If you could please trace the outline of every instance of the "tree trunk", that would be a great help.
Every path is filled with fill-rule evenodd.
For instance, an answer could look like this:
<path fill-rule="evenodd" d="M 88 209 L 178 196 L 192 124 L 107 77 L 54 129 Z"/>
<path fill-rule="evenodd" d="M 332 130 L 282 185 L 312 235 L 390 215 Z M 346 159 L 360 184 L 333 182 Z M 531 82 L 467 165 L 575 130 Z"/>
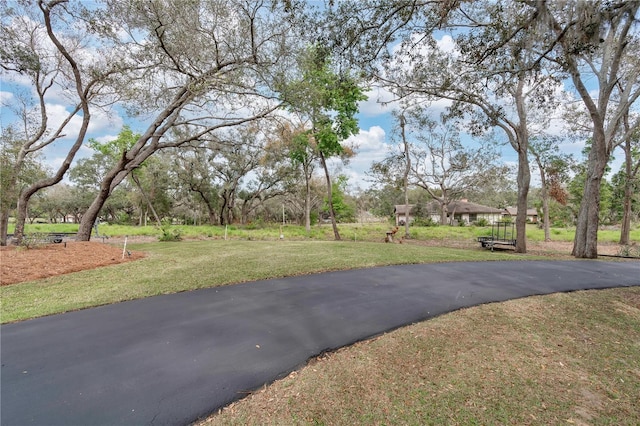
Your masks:
<path fill-rule="evenodd" d="M 408 186 L 409 174 L 411 170 L 411 162 L 409 150 L 409 145 L 406 139 L 405 128 L 405 119 L 404 115 L 400 115 L 401 136 L 403 141 L 404 147 L 405 163 L 406 161 L 403 179 L 404 188 L 405 214 L 405 238 L 410 238 L 409 223 L 409 215 L 410 217 L 409 205 Z"/>
<path fill-rule="evenodd" d="M 37 192 L 45 188 L 53 186 L 61 181 L 69 168 L 77 152 L 81 147 L 85 137 L 91 118 L 88 100 L 86 96 L 86 86 L 83 85 L 81 73 L 77 64 L 73 59 L 65 48 L 54 34 L 51 22 L 51 9 L 45 9 L 41 7 L 43 12 L 48 35 L 50 39 L 69 64 L 74 77 L 75 87 L 80 103 L 82 111 L 82 123 L 75 140 L 72 146 L 69 150 L 63 162 L 53 177 L 35 183 L 20 194 L 18 204 L 16 222 L 16 231 L 15 235 L 20 243 L 24 234 L 24 223 L 26 218 L 28 203 L 31 197 Z M 89 237 L 95 216 L 89 225 L 88 229 Z M 104 205 L 104 200 L 100 206 Z"/>
<path fill-rule="evenodd" d="M 334 239 L 337 241 L 342 240 L 338 230 L 336 221 L 334 208 L 332 200 L 332 187 L 327 164 L 322 152 L 319 153 L 321 161 L 325 174 L 327 184 L 328 202 L 329 209 L 334 235 Z"/>
<path fill-rule="evenodd" d="M 305 226 L 305 230 L 309 233 L 311 230 L 311 190 L 310 179 L 305 171 L 305 195 L 304 206 Z"/>
<path fill-rule="evenodd" d="M 78 241 L 90 241 L 93 225 L 97 218 L 99 213 L 110 194 L 108 187 L 105 190 L 104 186 L 100 191 L 83 216 L 79 226 L 77 237 L 76 237 Z"/>
<path fill-rule="evenodd" d="M 216 225 L 218 222 L 217 213 L 214 206 L 212 202 L 206 194 L 201 190 L 192 186 L 191 190 L 197 193 L 200 198 L 204 203 L 207 209 L 208 219 L 210 225 Z M 195 215 L 194 217 L 194 224 L 195 222 Z"/>
<path fill-rule="evenodd" d="M 20 195 L 18 201 L 16 211 L 16 223 L 14 233 L 14 237 L 17 244 L 21 244 L 24 237 L 24 231 L 25 223 L 27 219 L 28 202 L 31 196 L 30 191 L 23 191 Z M 35 189 L 32 193 L 36 193 Z"/>
<path fill-rule="evenodd" d="M 226 214 L 227 213 L 226 223 L 230 225 L 233 224 L 234 220 L 234 216 L 233 211 L 235 207 L 235 190 L 229 194 L 229 197 Z"/>
<path fill-rule="evenodd" d="M 7 246 L 8 223 L 11 210 L 11 206 L 15 201 L 15 197 L 17 193 L 17 177 L 23 163 L 24 155 L 22 151 L 16 160 L 16 162 L 10 170 L 10 174 L 7 180 L 4 192 L 0 195 L 1 199 L 0 204 L 0 246 Z"/>
<path fill-rule="evenodd" d="M 226 189 L 221 193 L 222 203 L 219 214 L 219 221 L 221 225 L 228 225 L 226 211 L 228 207 L 228 202 Z"/>
<path fill-rule="evenodd" d="M 208 216 L 209 224 L 211 225 L 215 225 L 219 222 L 217 222 L 216 214 L 215 210 L 212 209 L 207 206 L 208 210 Z"/>
<path fill-rule="evenodd" d="M 441 203 L 441 225 L 447 225 L 448 223 L 447 219 L 448 217 L 448 211 L 446 203 Z"/>
<path fill-rule="evenodd" d="M 6 246 L 7 244 L 8 227 L 9 215 L 10 211 L 8 207 L 2 206 L 0 209 L 0 246 Z"/>
<path fill-rule="evenodd" d="M 520 253 L 527 253 L 526 234 L 528 194 L 530 183 L 530 171 L 527 154 L 527 150 L 526 146 L 520 149 L 518 153 L 518 162 L 519 162 L 517 175 L 518 189 L 517 214 L 516 217 L 516 241 L 515 252 Z"/>
<path fill-rule="evenodd" d="M 631 221 L 632 211 L 632 205 L 631 200 L 633 196 L 633 193 L 630 179 L 625 184 L 625 192 L 623 206 L 623 215 L 621 225 L 621 232 L 619 244 L 624 245 L 628 245 L 630 240 Z"/>
<path fill-rule="evenodd" d="M 549 220 L 550 222 L 549 205 L 549 198 L 548 191 L 544 183 L 542 183 L 542 201 L 543 217 L 544 239 L 545 242 L 551 242 L 550 229 L 550 225 Z"/>
<path fill-rule="evenodd" d="M 517 112 L 519 122 L 515 129 L 516 140 L 512 144 L 516 150 L 518 155 L 518 164 L 517 179 L 518 193 L 516 223 L 516 240 L 515 253 L 527 253 L 526 234 L 528 195 L 531 176 L 528 156 L 529 152 L 528 118 L 525 103 L 525 97 L 523 93 L 525 81 L 524 75 L 520 74 L 514 96 Z"/>
<path fill-rule="evenodd" d="M 606 166 L 608 157 L 606 151 L 604 136 L 604 132 L 595 131 L 589 156 L 583 196 L 578 215 L 572 255 L 578 258 L 597 258 L 597 245 L 599 220 L 600 200 L 600 190 L 602 179 Z"/>
<path fill-rule="evenodd" d="M 624 144 L 625 160 L 625 183 L 624 188 L 623 215 L 621 225 L 621 231 L 619 244 L 624 245 L 628 245 L 630 240 L 631 221 L 632 211 L 632 206 L 633 188 L 632 184 L 637 172 L 637 168 L 634 173 L 632 161 L 633 161 L 632 153 L 631 137 L 627 137 Z M 629 132 L 628 113 L 624 118 L 624 126 L 625 132 Z"/>
<path fill-rule="evenodd" d="M 551 240 L 550 234 L 549 211 L 549 190 L 546 177 L 546 173 L 538 154 L 534 153 L 535 158 L 540 172 L 541 184 L 541 193 L 542 203 L 543 217 L 544 241 L 549 243 Z"/>

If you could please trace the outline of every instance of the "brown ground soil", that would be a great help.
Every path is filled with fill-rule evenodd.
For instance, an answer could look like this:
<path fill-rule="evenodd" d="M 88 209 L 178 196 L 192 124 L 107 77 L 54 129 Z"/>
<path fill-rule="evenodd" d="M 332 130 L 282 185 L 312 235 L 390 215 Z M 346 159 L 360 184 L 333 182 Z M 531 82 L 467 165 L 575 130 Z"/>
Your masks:
<path fill-rule="evenodd" d="M 73 241 L 59 244 L 49 244 L 34 248 L 16 247 L 0 247 L 0 285 L 6 285 L 64 274 L 98 267 L 126 262 L 142 258 L 146 255 L 141 252 L 132 252 L 123 258 L 122 242 L 112 238 L 108 244 L 97 242 L 77 242 Z M 572 246 L 571 242 L 528 243 L 528 253 L 536 255 L 544 255 L 554 258 L 570 258 Z M 468 248 L 478 248 L 478 243 L 467 241 L 435 241 L 406 241 L 409 243 L 427 245 L 445 245 L 449 247 Z M 616 255 L 620 247 L 615 244 L 600 244 L 599 253 L 605 255 Z M 142 239 L 135 242 L 143 242 Z"/>
<path fill-rule="evenodd" d="M 573 246 L 573 242 L 560 241 L 540 242 L 527 241 L 527 253 L 533 255 L 547 256 L 554 258 L 562 258 L 573 259 L 571 253 Z M 438 240 L 401 240 L 398 240 L 404 243 L 432 246 L 439 246 L 470 249 L 479 248 L 479 244 L 474 240 L 461 240 L 457 241 L 451 240 L 444 241 Z M 619 254 L 620 246 L 614 243 L 598 243 L 598 255 L 609 256 L 614 256 Z M 513 251 L 513 247 L 509 246 L 496 246 L 497 250 Z"/>
<path fill-rule="evenodd" d="M 123 257 L 123 247 L 97 242 L 77 242 L 73 241 L 59 244 L 48 244 L 33 248 L 18 247 L 12 246 L 0 247 L 0 285 L 6 285 L 89 269 L 136 260 L 145 256 L 143 252 L 131 252 Z"/>

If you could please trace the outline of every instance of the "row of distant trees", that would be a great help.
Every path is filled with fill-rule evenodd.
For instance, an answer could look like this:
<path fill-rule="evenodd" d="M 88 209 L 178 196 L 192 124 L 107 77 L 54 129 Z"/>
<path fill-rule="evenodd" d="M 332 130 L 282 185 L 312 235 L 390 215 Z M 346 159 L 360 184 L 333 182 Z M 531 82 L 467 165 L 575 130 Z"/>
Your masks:
<path fill-rule="evenodd" d="M 573 250 L 575 257 L 597 257 L 597 232 L 602 214 L 604 177 L 613 152 L 620 147 L 624 153 L 622 243 L 629 234 L 638 164 L 638 98 L 640 94 L 639 36 L 637 15 L 640 3 L 621 0 L 602 2 L 493 1 L 418 2 L 405 0 L 359 0 L 328 2 L 318 11 L 309 2 L 294 0 L 228 0 L 223 2 L 170 0 L 135 2 L 105 0 L 88 5 L 78 0 L 29 0 L 2 3 L 0 42 L 3 76 L 20 88 L 28 80 L 32 90 L 12 93 L 13 122 L 3 128 L 2 204 L 0 208 L 0 242 L 5 243 L 8 217 L 15 210 L 17 238 L 21 238 L 32 198 L 64 180 L 88 134 L 96 113 L 124 113 L 146 125 L 139 133 L 92 147 L 104 158 L 91 166 L 102 170 L 79 186 L 93 184 L 91 202 L 82 215 L 77 238 L 88 241 L 93 225 L 122 184 L 137 191 L 155 220 L 161 220 L 156 193 L 143 185 L 144 168 L 150 173 L 160 152 L 169 153 L 169 163 L 179 162 L 183 180 L 195 177 L 191 190 L 208 209 L 209 221 L 229 222 L 240 208 L 236 174 L 257 160 L 272 177 L 245 181 L 247 206 L 257 208 L 269 190 L 249 184 L 273 181 L 272 191 L 287 189 L 287 169 L 296 168 L 296 181 L 302 188 L 305 225 L 310 226 L 313 181 L 317 170 L 322 173 L 335 239 L 339 239 L 329 158 L 347 158 L 355 152 L 343 142 L 358 131 L 355 115 L 366 85 L 380 85 L 398 99 L 399 151 L 372 173 L 401 180 L 406 204 L 410 187 L 420 187 L 444 207 L 457 190 L 472 190 L 464 182 L 446 181 L 449 171 L 465 172 L 487 163 L 487 151 L 456 145 L 456 138 L 446 138 L 445 148 L 437 134 L 453 135 L 463 129 L 477 138 L 496 132 L 516 152 L 517 234 L 524 236 L 532 170 L 531 157 L 541 174 L 544 217 L 551 211 L 550 200 L 565 201 L 560 141 L 547 131 L 558 110 L 564 111 L 569 136 L 589 141 Z M 59 167 L 42 175 L 34 167 L 43 148 L 68 141 Z M 214 189 L 196 186 L 197 174 L 214 171 L 216 161 L 232 164 L 231 174 L 208 179 Z M 422 113 L 435 101 L 447 101 L 443 133 Z M 62 119 L 53 123 L 50 101 L 64 99 L 68 106 Z M 490 172 L 501 173 L 492 165 L 474 176 L 490 178 Z M 276 159 L 258 155 L 258 151 L 287 153 Z M 517 238 L 516 252 L 526 252 L 526 238 Z M 441 44 L 445 33 L 452 45 Z M 199 166 L 207 162 L 211 167 L 207 172 Z M 422 138 L 428 149 L 416 146 Z M 214 199 L 223 205 L 215 211 Z"/>
<path fill-rule="evenodd" d="M 217 157 L 194 156 L 185 164 L 185 153 L 164 152 L 149 160 L 115 190 L 103 208 L 99 220 L 114 224 L 142 225 L 171 223 L 220 225 L 231 224 L 282 223 L 283 219 L 288 223 L 305 225 L 304 194 L 301 189 L 301 178 L 294 167 L 285 168 L 280 175 L 274 173 L 279 162 L 270 165 L 265 161 L 250 161 L 251 155 L 242 156 L 245 161 L 229 161 L 219 153 Z M 80 222 L 91 202 L 102 170 L 108 169 L 110 159 L 99 150 L 91 157 L 80 161 L 70 172 L 70 184 L 57 185 L 35 197 L 30 204 L 28 221 L 43 220 L 54 223 L 69 221 Z M 358 222 L 360 213 L 365 211 L 381 219 L 393 217 L 394 206 L 405 202 L 403 187 L 397 183 L 381 181 L 374 187 L 365 191 L 350 189 L 346 176 L 337 174 L 333 187 L 333 202 L 338 223 Z M 564 184 L 556 186 L 547 206 L 549 216 L 546 220 L 551 227 L 574 226 L 582 199 L 586 162 L 567 161 L 563 166 Z M 457 192 L 456 198 L 464 197 L 481 204 L 498 208 L 512 207 L 518 199 L 512 171 L 506 168 L 496 168 L 489 179 L 477 181 L 465 191 Z M 624 168 L 602 183 L 600 225 L 619 225 L 624 217 Z M 317 177 L 311 180 L 311 225 L 329 217 L 328 205 L 323 180 Z M 430 204 L 435 193 L 414 185 L 407 193 L 409 202 L 418 206 Z M 543 189 L 535 186 L 530 197 L 530 206 L 538 209 L 543 224 Z M 633 223 L 639 222 L 640 206 L 640 188 L 632 198 Z M 121 133 L 121 138 L 136 136 L 126 127 Z M 273 152 L 254 150 L 262 156 L 276 158 Z M 381 171 L 378 163 L 371 168 L 372 176 Z M 286 162 L 287 156 L 283 154 L 280 159 Z M 442 197 L 442 192 L 435 192 L 436 197 Z M 420 217 L 420 209 L 413 215 Z"/>
<path fill-rule="evenodd" d="M 36 194 L 61 182 L 88 134 L 92 114 L 120 106 L 131 116 L 149 124 L 144 131 L 103 144 L 93 141 L 90 146 L 100 154 L 82 173 L 91 174 L 81 185 L 93 184 L 92 200 L 81 218 L 77 239 L 89 240 L 93 225 L 118 187 L 128 179 L 143 196 L 155 220 L 161 219 L 139 180 L 140 168 L 153 166 L 149 160 L 163 151 L 172 152 L 188 174 L 206 173 L 201 161 L 213 163 L 219 158 L 232 164 L 219 192 L 224 204 L 219 221 L 230 222 L 236 200 L 237 172 L 253 168 L 266 158 L 260 151 L 271 143 L 285 143 L 294 166 L 303 169 L 308 182 L 311 178 L 310 167 L 319 161 L 325 174 L 329 212 L 336 238 L 340 240 L 332 200 L 332 186 L 327 160 L 350 153 L 342 142 L 357 131 L 357 102 L 365 99 L 361 85 L 348 70 L 335 68 L 329 49 L 303 34 L 304 3 L 248 1 L 242 0 L 219 2 L 199 1 L 103 2 L 87 7 L 83 2 L 42 0 L 2 3 L 3 29 L 0 44 L 3 70 L 19 85 L 27 78 L 34 89 L 12 105 L 16 119 L 3 140 L 3 202 L 0 211 L 1 242 L 5 244 L 9 214 L 16 209 L 15 239 L 22 240 L 30 202 Z M 69 136 L 73 139 L 60 166 L 45 175 L 26 174 L 27 166 L 43 149 Z M 49 98 L 64 97 L 71 106 L 62 122 L 50 123 Z M 270 188 L 250 188 L 248 198 L 266 196 Z M 207 188 L 200 188 L 201 201 L 211 204 L 215 201 Z M 278 169 L 263 168 L 268 173 L 274 172 L 274 189 L 284 177 Z M 311 207 L 307 195 L 304 209 L 308 224 Z"/>
<path fill-rule="evenodd" d="M 98 220 L 109 223 L 139 225 L 173 223 L 221 225 L 232 224 L 249 224 L 256 221 L 282 223 L 283 219 L 288 223 L 305 224 L 305 186 L 297 168 L 285 153 L 276 154 L 274 147 L 263 149 L 253 144 L 241 144 L 231 151 L 209 150 L 201 147 L 177 152 L 167 151 L 147 160 L 116 188 L 103 206 Z M 39 193 L 29 204 L 28 221 L 45 220 L 51 222 L 81 222 L 93 200 L 103 173 L 111 167 L 115 159 L 107 153 L 103 144 L 103 151 L 98 151 L 91 157 L 81 160 L 69 172 L 69 183 L 57 185 Z M 346 177 L 338 174 L 334 179 L 332 195 L 337 222 L 351 222 L 355 220 L 355 208 L 347 189 Z M 324 181 L 317 176 L 310 180 L 310 221 L 312 225 L 321 218 L 328 219 L 330 215 Z M 121 133 L 120 138 L 136 137 L 126 127 Z"/>

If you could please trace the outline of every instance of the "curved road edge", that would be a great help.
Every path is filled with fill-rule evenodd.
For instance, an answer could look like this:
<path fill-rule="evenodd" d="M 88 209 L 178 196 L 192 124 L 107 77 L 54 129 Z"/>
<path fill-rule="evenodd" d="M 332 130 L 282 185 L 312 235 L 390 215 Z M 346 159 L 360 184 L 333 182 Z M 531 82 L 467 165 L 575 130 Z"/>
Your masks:
<path fill-rule="evenodd" d="M 59 425 L 78 424 L 93 425 L 188 424 L 295 370 L 323 351 L 337 349 L 388 331 L 465 307 L 549 293 L 640 285 L 640 262 L 569 261 L 512 261 L 427 264 L 380 267 L 269 280 L 148 298 L 0 326 L 1 386 L 0 423 L 5 426 L 35 424 Z"/>

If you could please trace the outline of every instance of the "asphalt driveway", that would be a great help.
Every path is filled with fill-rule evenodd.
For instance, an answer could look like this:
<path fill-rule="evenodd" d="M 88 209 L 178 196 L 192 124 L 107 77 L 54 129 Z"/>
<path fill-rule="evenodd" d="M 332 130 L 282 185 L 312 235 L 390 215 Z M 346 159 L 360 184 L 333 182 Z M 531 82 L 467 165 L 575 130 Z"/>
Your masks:
<path fill-rule="evenodd" d="M 178 425 L 187 424 L 302 366 L 311 357 L 399 327 L 464 307 L 534 295 L 580 290 L 640 285 L 640 262 L 566 261 L 516 261 L 431 264 L 381 267 L 270 280 L 155 297 L 0 326 L 1 388 L 1 425 Z"/>

